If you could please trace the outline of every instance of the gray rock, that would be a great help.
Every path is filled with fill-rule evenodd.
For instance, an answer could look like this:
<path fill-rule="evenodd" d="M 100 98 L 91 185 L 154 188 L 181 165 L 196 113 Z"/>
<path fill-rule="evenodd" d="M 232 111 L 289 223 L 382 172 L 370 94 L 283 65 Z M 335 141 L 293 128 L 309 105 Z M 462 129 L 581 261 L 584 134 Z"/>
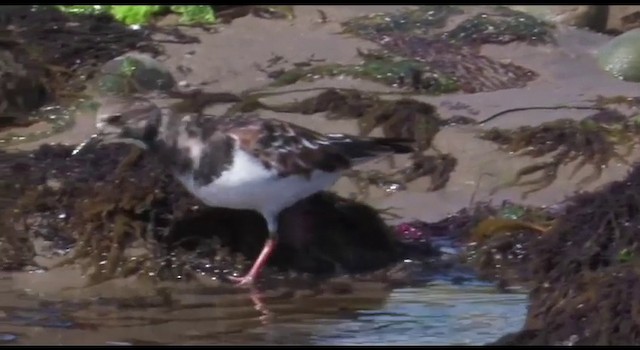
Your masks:
<path fill-rule="evenodd" d="M 99 92 L 110 95 L 128 95 L 136 93 L 144 93 L 156 91 L 170 91 L 175 87 L 176 82 L 169 70 L 156 60 L 148 55 L 137 53 L 129 53 L 105 63 L 101 69 L 97 84 Z"/>
<path fill-rule="evenodd" d="M 597 53 L 597 60 L 601 68 L 609 72 L 618 78 L 627 81 L 636 82 L 640 82 L 640 28 L 638 28 L 627 32 L 614 38 L 600 48 Z"/>

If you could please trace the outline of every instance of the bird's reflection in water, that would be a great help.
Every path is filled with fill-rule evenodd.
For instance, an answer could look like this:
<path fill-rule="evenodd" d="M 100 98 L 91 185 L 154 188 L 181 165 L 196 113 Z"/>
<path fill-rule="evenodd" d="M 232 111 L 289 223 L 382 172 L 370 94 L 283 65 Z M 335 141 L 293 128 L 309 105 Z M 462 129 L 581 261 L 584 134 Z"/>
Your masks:
<path fill-rule="evenodd" d="M 375 310 L 383 308 L 390 293 L 390 289 L 385 284 L 377 282 L 324 282 L 313 287 L 301 288 L 284 287 L 267 289 L 249 288 L 240 293 L 236 289 L 236 296 L 241 299 L 244 306 L 248 301 L 253 311 L 253 317 L 248 317 L 243 320 L 237 319 L 236 327 L 231 327 L 231 320 L 224 321 L 220 319 L 222 303 L 216 303 L 217 309 L 218 329 L 221 325 L 220 322 L 227 324 L 224 331 L 210 329 L 205 332 L 188 336 L 187 344 L 215 343 L 238 344 L 266 343 L 275 344 L 311 344 L 316 329 L 320 324 L 322 329 L 326 329 L 326 325 L 333 321 L 355 319 L 362 310 Z M 221 295 L 212 298 L 221 300 L 217 297 L 228 298 Z"/>
<path fill-rule="evenodd" d="M 268 324 L 273 320 L 273 315 L 263 300 L 264 296 L 262 292 L 255 287 L 251 287 L 249 291 L 249 297 L 253 303 L 255 310 L 262 314 L 258 318 L 264 326 Z"/>

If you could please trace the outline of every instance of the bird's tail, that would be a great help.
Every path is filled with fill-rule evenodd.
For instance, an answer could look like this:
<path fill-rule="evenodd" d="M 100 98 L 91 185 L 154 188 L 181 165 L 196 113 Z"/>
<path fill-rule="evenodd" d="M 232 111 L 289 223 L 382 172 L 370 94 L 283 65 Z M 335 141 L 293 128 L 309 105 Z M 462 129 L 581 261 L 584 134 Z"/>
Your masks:
<path fill-rule="evenodd" d="M 411 139 L 403 138 L 390 138 L 376 137 L 374 138 L 369 138 L 368 140 L 375 148 L 378 152 L 386 154 L 390 153 L 399 154 L 405 154 L 414 152 L 413 144 L 415 141 Z"/>
<path fill-rule="evenodd" d="M 336 137 L 331 140 L 331 144 L 339 148 L 341 152 L 357 163 L 363 162 L 380 156 L 392 154 L 405 154 L 414 152 L 413 144 L 414 140 L 406 138 L 363 137 L 354 138 L 343 135 L 339 135 L 343 137 Z"/>

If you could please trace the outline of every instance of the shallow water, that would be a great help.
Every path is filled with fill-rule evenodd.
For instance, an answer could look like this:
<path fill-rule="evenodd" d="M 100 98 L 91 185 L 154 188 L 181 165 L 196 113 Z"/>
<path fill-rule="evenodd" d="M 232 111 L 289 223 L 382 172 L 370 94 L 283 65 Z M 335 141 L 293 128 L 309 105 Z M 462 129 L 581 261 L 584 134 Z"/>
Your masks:
<path fill-rule="evenodd" d="M 49 344 L 68 345 L 91 344 L 295 344 L 334 345 L 362 344 L 395 345 L 403 344 L 440 345 L 461 344 L 478 345 L 493 341 L 506 333 L 518 330 L 522 326 L 526 312 L 527 295 L 519 293 L 497 293 L 495 288 L 479 284 L 452 285 L 448 282 L 434 283 L 419 287 L 390 290 L 376 283 L 359 283 L 349 293 L 335 288 L 329 288 L 322 291 L 276 291 L 260 293 L 239 293 L 232 289 L 222 290 L 199 290 L 187 289 L 173 292 L 170 306 L 153 297 L 121 300 L 95 298 L 89 301 L 47 301 L 42 297 L 13 289 L 6 285 L 0 292 L 0 344 Z"/>
<path fill-rule="evenodd" d="M 496 293 L 493 288 L 462 286 L 439 285 L 420 288 L 395 289 L 382 309 L 357 312 L 355 319 L 327 325 L 312 336 L 312 343 L 318 345 L 348 345 L 352 344 L 391 345 L 481 345 L 494 340 L 507 333 L 519 330 L 524 322 L 527 300 L 525 294 L 510 294 Z"/>

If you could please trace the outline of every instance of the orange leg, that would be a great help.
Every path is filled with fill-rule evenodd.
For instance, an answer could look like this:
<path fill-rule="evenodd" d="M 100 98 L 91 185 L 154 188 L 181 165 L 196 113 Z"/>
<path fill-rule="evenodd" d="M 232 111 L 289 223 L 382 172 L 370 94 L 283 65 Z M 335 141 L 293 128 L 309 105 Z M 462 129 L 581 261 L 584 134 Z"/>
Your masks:
<path fill-rule="evenodd" d="M 267 239 L 263 248 L 259 256 L 248 273 L 242 277 L 229 277 L 229 279 L 237 283 L 238 286 L 250 286 L 254 284 L 255 280 L 266 264 L 274 249 L 277 243 L 277 239 L 272 236 Z"/>

